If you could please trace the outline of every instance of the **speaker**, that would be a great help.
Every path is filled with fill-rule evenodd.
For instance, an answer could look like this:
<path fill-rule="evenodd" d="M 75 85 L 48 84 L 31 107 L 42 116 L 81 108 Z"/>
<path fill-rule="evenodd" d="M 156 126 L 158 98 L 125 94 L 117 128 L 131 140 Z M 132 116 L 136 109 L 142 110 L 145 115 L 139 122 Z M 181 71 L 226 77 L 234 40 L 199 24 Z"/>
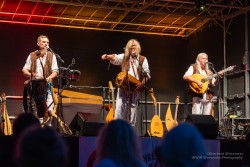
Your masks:
<path fill-rule="evenodd" d="M 215 139 L 217 137 L 218 133 L 218 124 L 213 117 L 214 116 L 208 115 L 199 115 L 191 114 L 193 115 L 188 115 L 187 119 L 186 117 L 186 122 L 188 122 L 192 124 L 200 131 L 204 138 L 211 139 Z"/>
<path fill-rule="evenodd" d="M 97 114 L 86 113 L 82 113 L 78 112 L 73 119 L 69 126 L 69 127 L 74 135 L 81 136 L 97 136 L 99 131 L 105 124 L 100 118 L 101 117 Z"/>

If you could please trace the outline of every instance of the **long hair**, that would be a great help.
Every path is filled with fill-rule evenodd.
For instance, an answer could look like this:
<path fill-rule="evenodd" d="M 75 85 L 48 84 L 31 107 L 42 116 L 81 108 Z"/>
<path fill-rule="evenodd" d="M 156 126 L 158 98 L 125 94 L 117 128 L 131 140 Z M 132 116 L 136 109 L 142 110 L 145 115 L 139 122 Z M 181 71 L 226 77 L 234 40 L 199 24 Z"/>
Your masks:
<path fill-rule="evenodd" d="M 104 159 L 110 159 L 114 160 L 117 164 L 121 164 L 125 167 L 128 167 L 141 166 L 142 158 L 139 145 L 139 139 L 131 125 L 126 122 L 127 121 L 121 120 L 113 120 L 108 125 L 107 123 L 101 131 L 100 132 L 97 141 L 96 158 L 97 162 L 99 162 Z"/>
<path fill-rule="evenodd" d="M 199 53 L 197 56 L 195 66 L 196 64 L 196 70 L 200 73 L 201 73 L 201 69 L 200 58 L 205 55 L 206 55 L 207 59 L 208 57 L 208 55 L 207 54 L 203 52 L 204 53 Z M 208 64 L 206 64 L 205 67 L 205 71 L 208 76 L 211 76 L 212 75 L 212 71 L 210 70 L 209 69 Z"/>
<path fill-rule="evenodd" d="M 129 60 L 130 54 L 131 54 L 130 52 L 130 47 L 131 49 L 132 45 L 136 45 L 135 51 L 137 56 L 138 55 L 141 53 L 141 47 L 139 42 L 135 39 L 130 39 L 127 43 L 125 48 L 124 49 L 124 56 L 122 64 L 122 71 L 125 71 L 126 69 L 126 65 Z"/>

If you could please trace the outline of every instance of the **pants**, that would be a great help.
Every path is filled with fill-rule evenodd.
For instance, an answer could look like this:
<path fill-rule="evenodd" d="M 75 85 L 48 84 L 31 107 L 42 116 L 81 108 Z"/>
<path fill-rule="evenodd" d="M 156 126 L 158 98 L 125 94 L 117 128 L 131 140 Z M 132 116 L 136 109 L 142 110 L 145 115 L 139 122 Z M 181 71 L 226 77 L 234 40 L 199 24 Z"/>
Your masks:
<path fill-rule="evenodd" d="M 129 124 L 130 122 L 131 126 L 135 126 L 136 123 L 137 111 L 139 96 L 140 93 L 138 92 L 131 92 L 130 95 L 130 102 L 128 98 L 128 94 L 129 95 L 127 91 L 123 89 L 119 88 L 118 89 L 116 101 L 116 106 L 114 119 L 122 119 L 127 120 L 128 117 L 129 119 Z"/>
<path fill-rule="evenodd" d="M 211 101 L 207 100 L 205 99 L 207 99 L 206 94 L 205 95 L 204 93 L 202 98 L 198 97 L 193 97 L 192 108 L 192 114 L 206 115 L 210 115 L 212 107 L 213 106 Z"/>
<path fill-rule="evenodd" d="M 53 111 L 54 105 L 52 96 L 51 92 L 47 88 L 43 82 L 37 82 L 39 83 L 33 86 L 32 100 L 31 107 L 30 105 L 30 101 L 26 97 L 31 95 L 31 90 L 30 83 L 28 80 L 26 83 L 25 81 L 23 100 L 23 108 L 24 112 L 31 113 L 35 115 L 39 118 L 42 123 L 47 122 L 44 124 L 51 126 L 52 116 L 50 119 L 48 112 L 49 112 Z M 45 95 L 47 99 L 45 102 Z M 33 85 L 35 83 L 34 81 Z"/>

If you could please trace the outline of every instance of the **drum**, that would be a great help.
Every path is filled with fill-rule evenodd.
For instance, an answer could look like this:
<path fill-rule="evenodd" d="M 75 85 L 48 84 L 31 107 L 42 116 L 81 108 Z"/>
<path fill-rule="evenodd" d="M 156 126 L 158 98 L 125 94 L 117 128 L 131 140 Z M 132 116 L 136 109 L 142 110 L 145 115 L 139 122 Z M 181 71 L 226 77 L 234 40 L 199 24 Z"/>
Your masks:
<path fill-rule="evenodd" d="M 81 72 L 78 70 L 70 70 L 69 73 L 69 80 L 72 81 L 79 81 L 80 79 Z"/>
<path fill-rule="evenodd" d="M 127 79 L 126 74 L 126 72 L 121 72 L 117 75 L 116 79 L 116 83 L 117 87 L 118 87 L 128 90 L 128 83 L 126 77 Z M 134 77 L 132 75 L 128 74 L 128 75 L 130 90 L 134 91 L 136 87 L 136 85 L 142 83 Z"/>
<path fill-rule="evenodd" d="M 69 69 L 64 67 L 60 67 L 60 76 L 66 78 L 68 75 L 68 71 Z"/>

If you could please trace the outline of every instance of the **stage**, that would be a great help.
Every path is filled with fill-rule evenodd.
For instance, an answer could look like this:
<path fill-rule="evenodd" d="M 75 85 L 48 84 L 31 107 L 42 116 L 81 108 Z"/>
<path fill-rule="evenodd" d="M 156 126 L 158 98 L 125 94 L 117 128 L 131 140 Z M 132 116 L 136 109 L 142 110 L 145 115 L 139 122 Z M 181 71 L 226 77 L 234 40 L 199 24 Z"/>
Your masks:
<path fill-rule="evenodd" d="M 244 140 L 204 140 L 204 143 L 207 150 L 207 157 L 198 157 L 194 156 L 193 158 L 203 158 L 207 159 L 206 167 L 226 167 L 231 166 L 238 167 L 242 166 L 243 155 L 245 150 L 248 146 Z M 67 166 L 74 167 L 92 167 L 95 163 L 95 158 L 94 154 L 95 148 L 96 137 L 84 136 L 79 137 L 75 136 L 66 136 L 68 137 L 63 137 L 66 142 L 69 149 L 69 165 Z M 161 142 L 161 138 L 149 137 L 141 137 L 140 139 L 142 144 L 142 148 L 143 158 L 146 164 L 150 167 L 160 167 L 156 160 L 154 152 L 154 148 Z M 11 155 L 13 155 L 11 150 L 15 147 L 11 136 L 0 136 L 0 158 L 1 166 L 6 166 L 10 167 L 12 162 Z"/>

